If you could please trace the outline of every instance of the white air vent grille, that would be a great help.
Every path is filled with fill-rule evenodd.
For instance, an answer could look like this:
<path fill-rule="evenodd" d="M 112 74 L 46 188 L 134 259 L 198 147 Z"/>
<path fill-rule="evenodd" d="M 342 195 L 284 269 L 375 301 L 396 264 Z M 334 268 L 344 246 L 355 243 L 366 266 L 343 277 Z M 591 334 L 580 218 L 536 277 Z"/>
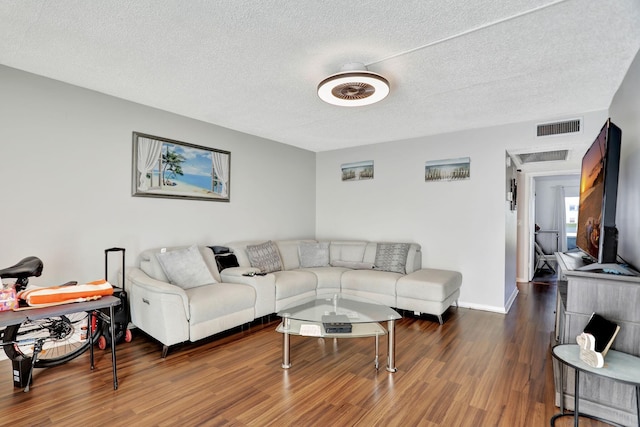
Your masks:
<path fill-rule="evenodd" d="M 580 132 L 581 123 L 579 119 L 572 120 L 552 123 L 540 124 L 537 127 L 537 136 L 540 137 L 546 136 Z"/>
<path fill-rule="evenodd" d="M 568 150 L 557 150 L 555 151 L 540 152 L 530 153 L 522 153 L 517 155 L 521 164 L 524 164 L 538 162 L 559 161 L 563 161 L 567 159 L 568 154 Z"/>

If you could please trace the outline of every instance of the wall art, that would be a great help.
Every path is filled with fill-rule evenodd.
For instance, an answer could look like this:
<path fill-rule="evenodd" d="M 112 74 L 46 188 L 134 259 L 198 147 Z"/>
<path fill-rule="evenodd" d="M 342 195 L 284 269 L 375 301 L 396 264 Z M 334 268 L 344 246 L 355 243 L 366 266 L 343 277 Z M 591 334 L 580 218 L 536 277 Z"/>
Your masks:
<path fill-rule="evenodd" d="M 364 161 L 360 162 L 341 164 L 342 177 L 342 181 L 352 181 L 372 179 L 374 178 L 374 161 Z"/>
<path fill-rule="evenodd" d="M 141 133 L 133 132 L 132 191 L 133 196 L 189 199 L 230 202 L 230 152 L 173 140 Z"/>
<path fill-rule="evenodd" d="M 425 162 L 425 182 L 440 181 L 446 181 L 465 180 L 470 179 L 470 157 L 465 157 L 463 158 L 447 159 L 443 160 L 429 161 Z"/>

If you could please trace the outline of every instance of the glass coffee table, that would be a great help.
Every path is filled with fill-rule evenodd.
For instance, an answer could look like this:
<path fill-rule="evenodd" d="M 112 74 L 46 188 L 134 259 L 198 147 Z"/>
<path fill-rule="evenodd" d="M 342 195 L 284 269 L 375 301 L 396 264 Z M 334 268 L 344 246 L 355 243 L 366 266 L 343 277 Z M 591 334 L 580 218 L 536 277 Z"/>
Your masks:
<path fill-rule="evenodd" d="M 320 294 L 316 296 L 296 303 L 283 309 L 276 314 L 283 319 L 275 330 L 283 334 L 283 357 L 282 368 L 287 369 L 291 367 L 290 356 L 290 335 L 330 338 L 352 338 L 375 337 L 375 366 L 378 370 L 379 336 L 386 334 L 388 347 L 386 371 L 396 372 L 395 361 L 395 321 L 403 317 L 398 313 L 389 307 L 376 302 L 355 296 L 338 293 L 330 294 Z M 386 330 L 382 325 L 383 321 L 388 325 Z"/>

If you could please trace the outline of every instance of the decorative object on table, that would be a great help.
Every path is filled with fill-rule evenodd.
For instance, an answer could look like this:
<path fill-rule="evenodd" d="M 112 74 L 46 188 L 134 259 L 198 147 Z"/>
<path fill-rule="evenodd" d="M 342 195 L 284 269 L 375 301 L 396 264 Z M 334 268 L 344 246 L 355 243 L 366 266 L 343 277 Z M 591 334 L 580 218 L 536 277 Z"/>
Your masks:
<path fill-rule="evenodd" d="M 593 313 L 588 323 L 581 334 L 576 337 L 576 341 L 580 348 L 580 359 L 587 364 L 596 368 L 602 368 L 604 365 L 604 359 L 615 338 L 620 330 L 620 326 L 613 322 L 604 318 L 596 313 Z"/>
<path fill-rule="evenodd" d="M 352 325 L 349 320 L 348 316 L 340 314 L 331 314 L 322 316 L 322 322 L 326 333 L 352 333 Z"/>
<path fill-rule="evenodd" d="M 133 132 L 132 196 L 191 199 L 230 202 L 230 152 L 140 133 Z"/>
<path fill-rule="evenodd" d="M 373 179 L 374 177 L 374 161 L 362 161 L 360 162 L 341 164 L 342 177 L 342 181 L 353 181 Z"/>
<path fill-rule="evenodd" d="M 470 157 L 464 157 L 462 158 L 458 158 L 441 160 L 429 161 L 425 162 L 425 182 L 440 181 L 449 181 L 466 180 L 470 179 Z"/>

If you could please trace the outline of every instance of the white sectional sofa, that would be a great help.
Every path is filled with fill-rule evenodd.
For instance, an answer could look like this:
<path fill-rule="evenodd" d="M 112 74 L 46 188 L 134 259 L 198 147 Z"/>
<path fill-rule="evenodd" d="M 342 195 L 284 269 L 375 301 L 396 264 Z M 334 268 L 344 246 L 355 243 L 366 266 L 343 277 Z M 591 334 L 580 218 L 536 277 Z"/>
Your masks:
<path fill-rule="evenodd" d="M 443 323 L 442 315 L 459 297 L 462 275 L 455 271 L 421 268 L 422 258 L 420 245 L 413 243 L 395 243 L 356 241 L 283 240 L 279 241 L 240 241 L 226 244 L 238 260 L 238 266 L 218 271 L 213 251 L 206 246 L 150 249 L 140 254 L 138 267 L 126 268 L 126 285 L 129 295 L 132 323 L 163 344 L 162 357 L 166 356 L 169 346 L 187 341 L 195 341 L 277 312 L 289 305 L 317 294 L 342 292 L 367 298 L 395 308 L 434 315 Z"/>

